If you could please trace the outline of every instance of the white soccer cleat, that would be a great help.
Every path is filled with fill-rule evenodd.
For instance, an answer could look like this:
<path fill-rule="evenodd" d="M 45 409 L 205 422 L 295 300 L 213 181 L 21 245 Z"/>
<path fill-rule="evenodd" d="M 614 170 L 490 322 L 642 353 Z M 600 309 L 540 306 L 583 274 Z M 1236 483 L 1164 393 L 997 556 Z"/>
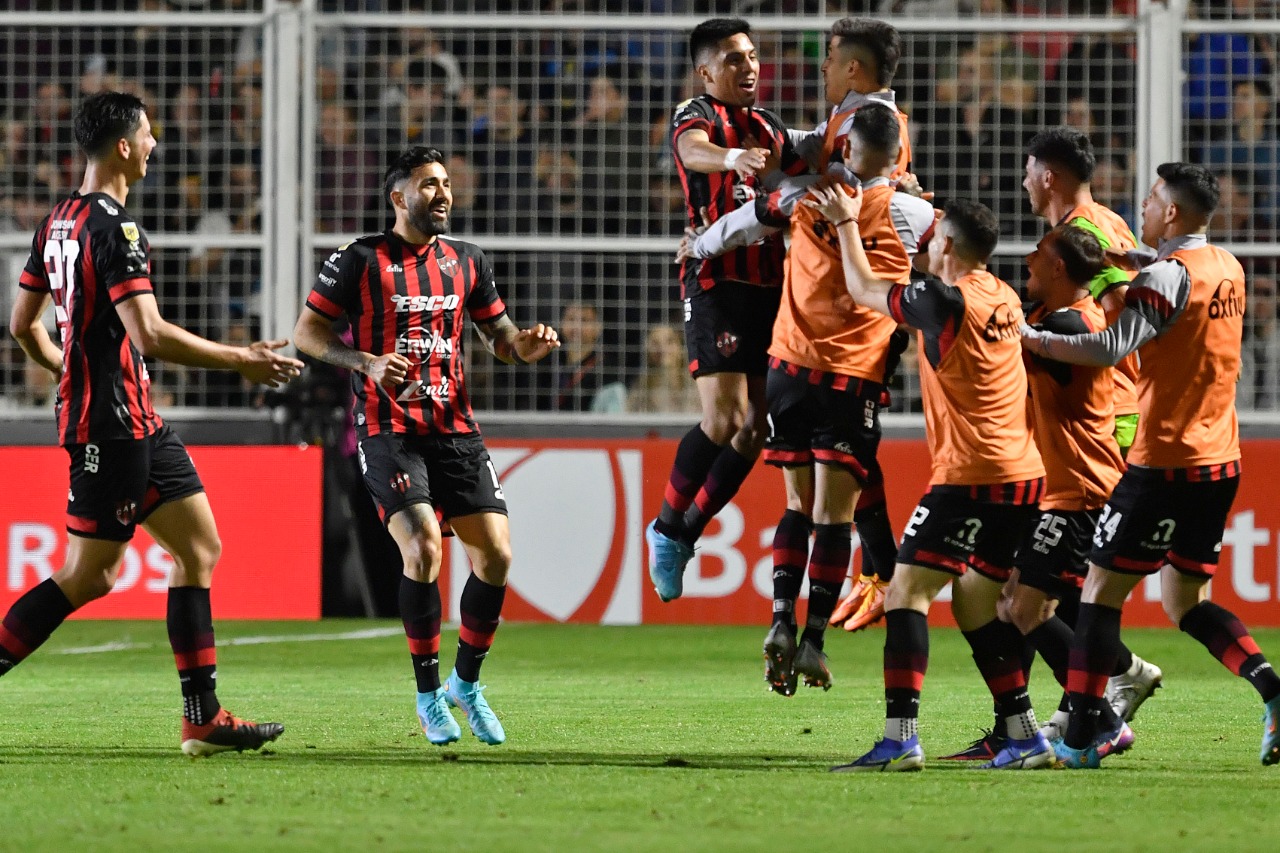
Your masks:
<path fill-rule="evenodd" d="M 1108 682 L 1106 698 L 1118 717 L 1127 722 L 1132 721 L 1141 705 L 1158 689 L 1162 686 L 1162 671 L 1158 667 L 1133 654 L 1133 663 L 1126 673 L 1111 677 Z"/>

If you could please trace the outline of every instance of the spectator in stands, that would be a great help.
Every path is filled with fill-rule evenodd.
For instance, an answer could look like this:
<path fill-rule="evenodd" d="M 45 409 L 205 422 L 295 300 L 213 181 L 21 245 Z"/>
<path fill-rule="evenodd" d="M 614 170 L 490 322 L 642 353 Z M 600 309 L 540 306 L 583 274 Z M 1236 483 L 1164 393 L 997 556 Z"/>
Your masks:
<path fill-rule="evenodd" d="M 534 136 L 528 124 L 529 103 L 513 86 L 500 84 L 489 86 L 484 103 L 485 110 L 476 120 L 472 127 L 471 148 L 482 179 L 480 198 L 486 221 L 487 231 L 505 233 L 527 233 L 533 229 L 536 212 L 532 196 L 535 149 Z"/>
<path fill-rule="evenodd" d="M 1277 297 L 1277 282 L 1273 262 L 1258 262 L 1253 265 L 1251 274 L 1247 275 L 1248 301 L 1245 318 L 1240 381 L 1237 386 L 1237 405 L 1245 410 L 1280 411 L 1280 301 Z"/>
<path fill-rule="evenodd" d="M 19 170 L 25 170 L 30 164 L 29 140 L 31 131 L 27 123 L 17 118 L 2 118 L 0 122 L 0 172 L 11 175 Z"/>
<path fill-rule="evenodd" d="M 453 204 L 449 218 L 450 232 L 457 235 L 468 235 L 475 230 L 475 213 L 478 196 L 478 180 L 475 169 L 470 160 L 461 153 L 448 154 L 447 168 L 450 180 L 453 199 Z"/>
<path fill-rule="evenodd" d="M 921 184 L 936 193 L 940 201 L 958 198 L 984 199 L 997 213 L 1005 237 L 1035 234 L 1040 228 L 1023 202 L 1020 187 L 1026 145 L 1035 127 L 1034 118 L 1023 111 L 1020 103 L 1005 100 L 1006 91 L 1000 84 L 999 72 L 980 46 L 974 45 L 960 51 L 953 78 L 938 81 L 933 108 L 918 111 L 919 145 L 914 147 Z M 1016 85 L 1010 92 L 1020 91 Z"/>
<path fill-rule="evenodd" d="M 188 280 L 187 304 L 208 306 L 198 319 L 183 317 L 202 331 L 226 338 L 233 317 L 244 318 L 250 325 L 252 335 L 257 335 L 261 286 L 261 253 L 255 250 L 197 246 L 188 252 L 186 269 Z M 262 201 L 260 172 L 250 153 L 239 149 L 232 149 L 226 162 L 226 187 L 223 207 L 203 212 L 193 231 L 198 236 L 218 236 L 255 233 L 261 230 Z"/>
<path fill-rule="evenodd" d="M 538 228 L 540 232 L 558 234 L 576 234 L 584 231 L 594 232 L 595 218 L 592 212 L 586 208 L 582 190 L 582 171 L 578 163 L 568 151 L 558 146 L 544 146 L 538 150 L 535 164 L 536 200 L 538 211 Z"/>
<path fill-rule="evenodd" d="M 1127 153 L 1098 157 L 1090 185 L 1096 201 L 1114 212 L 1133 228 L 1136 226 L 1133 201 L 1134 191 L 1131 172 L 1128 166 L 1132 155 Z"/>
<path fill-rule="evenodd" d="M 1246 172 L 1236 170 L 1217 174 L 1220 202 L 1210 222 L 1209 232 L 1215 243 L 1254 242 L 1270 242 L 1276 239 L 1273 222 L 1258 211 L 1251 188 L 1251 176 Z"/>
<path fill-rule="evenodd" d="M 1136 104 L 1136 85 L 1137 67 L 1134 59 L 1132 37 L 1127 33 L 1083 33 L 1077 35 L 1058 65 L 1056 77 L 1045 93 L 1050 106 L 1065 105 L 1064 113 L 1081 103 L 1087 105 L 1094 122 L 1094 127 L 1086 128 L 1063 115 L 1060 119 L 1061 124 L 1078 128 L 1090 134 L 1094 147 L 1102 153 L 1126 149 L 1134 143 L 1134 108 Z"/>
<path fill-rule="evenodd" d="M 643 135 L 636 132 L 638 122 L 632 120 L 628 90 L 622 75 L 613 71 L 601 71 L 587 81 L 583 108 L 571 125 L 576 141 L 577 159 L 582 168 L 582 191 L 591 217 L 599 217 L 598 228 L 606 234 L 641 233 L 641 222 L 627 215 L 627 208 L 633 199 L 643 194 L 641 181 L 646 168 L 647 151 Z"/>
<path fill-rule="evenodd" d="M 68 190 L 75 181 L 68 177 L 74 169 L 76 149 L 72 132 L 71 105 L 65 88 L 59 82 L 45 81 L 37 87 L 33 101 L 30 125 L 32 129 L 30 150 L 32 157 L 32 170 L 35 178 L 60 192 Z"/>
<path fill-rule="evenodd" d="M 1207 32 L 1193 36 L 1184 53 L 1186 80 L 1184 102 L 1193 144 L 1223 136 L 1223 124 L 1231 115 L 1232 86 L 1238 79 L 1263 79 L 1276 72 L 1273 40 L 1244 33 Z M 1247 19 L 1259 17 L 1258 0 L 1231 0 L 1230 5 L 1219 3 L 1201 3 L 1194 10 L 1202 17 L 1222 19 Z"/>
<path fill-rule="evenodd" d="M 1280 143 L 1277 139 L 1273 90 L 1270 81 L 1262 79 L 1244 79 L 1233 82 L 1230 127 L 1226 138 L 1208 143 L 1203 150 L 1203 163 L 1218 172 L 1226 170 L 1247 174 L 1260 213 L 1275 222 L 1277 211 L 1277 195 L 1280 191 Z"/>
<path fill-rule="evenodd" d="M 410 144 L 431 147 L 447 153 L 460 151 L 466 143 L 468 120 L 466 112 L 457 104 L 455 96 L 449 92 L 447 69 L 433 61 L 416 59 L 408 63 L 404 81 L 405 100 L 402 109 L 402 136 L 395 144 L 396 151 L 403 150 L 406 140 Z"/>
<path fill-rule="evenodd" d="M 600 345 L 603 327 L 599 310 L 593 301 L 575 298 L 565 305 L 558 328 L 562 344 L 548 368 L 537 371 L 538 390 L 536 406 L 539 410 L 570 412 L 619 412 L 625 408 L 625 386 L 617 377 Z"/>
<path fill-rule="evenodd" d="M 661 324 L 650 327 L 645 343 L 645 368 L 628 390 L 625 409 L 630 412 L 687 414 L 700 412 L 701 406 L 697 388 L 690 375 L 682 331 L 678 326 L 671 324 Z"/>
<path fill-rule="evenodd" d="M 687 222 L 684 192 L 678 177 L 654 175 L 651 179 L 646 194 L 648 199 L 649 213 L 647 223 L 649 236 L 679 237 L 683 235 Z"/>
<path fill-rule="evenodd" d="M 178 85 L 173 91 L 169 108 L 164 112 L 158 136 L 163 146 L 164 168 L 157 171 L 163 194 L 162 213 L 165 230 L 188 231 L 195 225 L 201 212 L 217 202 L 212 196 L 215 179 L 217 153 L 212 148 L 211 129 L 208 114 L 208 102 L 195 84 Z"/>
<path fill-rule="evenodd" d="M 380 214 L 386 207 L 380 196 L 382 166 L 377 151 L 361 143 L 354 113 L 349 106 L 336 102 L 321 106 L 315 180 L 315 204 L 316 226 L 319 231 L 348 235 L 354 237 L 379 230 Z"/>

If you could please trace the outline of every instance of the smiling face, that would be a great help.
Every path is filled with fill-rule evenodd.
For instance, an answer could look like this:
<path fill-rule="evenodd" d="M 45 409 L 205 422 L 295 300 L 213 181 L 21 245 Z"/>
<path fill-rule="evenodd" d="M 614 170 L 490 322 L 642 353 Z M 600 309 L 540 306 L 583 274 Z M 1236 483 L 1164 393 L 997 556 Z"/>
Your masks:
<path fill-rule="evenodd" d="M 1144 244 L 1154 247 L 1158 245 L 1169 223 L 1176 214 L 1163 178 L 1159 178 L 1151 188 L 1147 196 L 1143 199 L 1141 207 L 1141 238 Z"/>
<path fill-rule="evenodd" d="M 427 237 L 434 237 L 447 232 L 449 215 L 452 207 L 452 193 L 448 174 L 442 163 L 429 163 L 417 168 L 392 196 L 392 202 L 397 207 L 403 206 L 408 223 Z M 397 201 L 396 194 L 402 195 L 401 201 Z"/>
<path fill-rule="evenodd" d="M 1035 156 L 1028 156 L 1025 166 L 1025 174 L 1023 184 L 1028 196 L 1032 212 L 1039 216 L 1043 216 L 1048 206 L 1052 172 L 1046 165 L 1036 160 Z"/>
<path fill-rule="evenodd" d="M 747 35 L 739 33 L 722 40 L 716 46 L 714 53 L 709 52 L 705 61 L 698 65 L 697 70 L 708 94 L 726 104 L 737 107 L 749 107 L 755 104 L 760 65 L 755 46 Z"/>
<path fill-rule="evenodd" d="M 127 180 L 131 184 L 147 175 L 148 160 L 157 145 L 157 140 L 153 137 L 151 124 L 145 112 L 140 115 L 140 121 L 138 127 L 128 137 L 123 138 L 128 145 L 119 150 L 125 160 L 125 171 Z"/>
<path fill-rule="evenodd" d="M 1056 249 L 1052 235 L 1046 235 L 1037 246 L 1026 258 L 1029 274 L 1026 286 L 1028 297 L 1033 300 L 1046 301 L 1051 289 L 1064 273 L 1064 265 Z"/>
<path fill-rule="evenodd" d="M 841 46 L 841 37 L 833 34 L 828 41 L 827 54 L 821 66 L 821 71 L 824 83 L 826 101 L 832 105 L 839 105 L 851 89 L 852 65 L 853 60 Z"/>

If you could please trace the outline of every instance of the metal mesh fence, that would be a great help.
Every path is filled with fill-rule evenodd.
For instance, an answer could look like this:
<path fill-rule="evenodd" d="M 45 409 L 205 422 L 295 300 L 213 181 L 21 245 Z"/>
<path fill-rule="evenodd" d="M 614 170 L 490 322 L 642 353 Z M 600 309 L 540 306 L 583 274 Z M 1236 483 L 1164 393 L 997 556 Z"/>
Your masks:
<path fill-rule="evenodd" d="M 596 352 L 588 388 L 607 388 L 596 409 L 671 413 L 695 409 L 686 376 L 671 367 L 683 357 L 673 251 L 686 217 L 667 137 L 674 104 L 702 90 L 686 61 L 689 15 L 742 14 L 752 19 L 762 63 L 759 101 L 794 127 L 811 128 L 826 114 L 819 69 L 830 19 L 848 14 L 882 14 L 901 27 L 906 48 L 894 87 L 911 120 L 916 172 L 939 197 L 974 196 L 998 211 L 1004 236 L 995 271 L 1016 286 L 1024 276 L 1021 257 L 1046 226 L 1031 214 L 1021 186 L 1026 140 L 1044 126 L 1063 122 L 1089 130 L 1099 153 L 1094 196 L 1134 223 L 1137 193 L 1149 178 L 1138 174 L 1141 60 L 1134 2 L 975 0 L 746 0 L 694 3 L 687 0 L 318 0 L 299 6 L 315 47 L 299 75 L 271 71 L 267 36 L 275 10 L 296 6 L 263 0 L 69 0 L 30 8 L 121 15 L 129 22 L 4 27 L 0 29 L 0 236 L 12 283 L 26 255 L 24 244 L 53 197 L 78 185 L 81 167 L 70 141 L 70 108 L 81 96 L 103 86 L 134 88 L 150 105 L 160 144 L 150 177 L 130 195 L 129 206 L 153 235 L 157 289 L 164 315 L 213 338 L 234 340 L 266 334 L 263 303 L 284 286 L 265 270 L 268 249 L 297 254 L 302 290 L 324 254 L 355 236 L 384 228 L 390 211 L 379 189 L 387 159 L 414 141 L 446 151 L 455 196 L 454 231 L 487 249 L 517 322 L 548 321 L 562 327 L 568 347 L 535 371 L 512 371 L 472 346 L 470 381 L 477 409 L 582 412 L 595 398 L 563 390 L 582 379 L 572 353 Z M 1214 238 L 1257 246 L 1275 242 L 1277 168 L 1274 96 L 1276 5 L 1255 0 L 1210 4 L 1187 27 L 1184 156 L 1213 164 L 1223 177 L 1225 230 Z M 301 251 L 267 223 L 273 171 L 298 165 L 269 158 L 271 116 L 263 113 L 273 84 L 281 111 L 302 108 L 310 123 L 297 141 L 310 203 L 298 212 Z M 257 405 L 261 399 L 225 376 L 164 366 L 153 372 L 161 399 L 192 406 Z M 0 391 L 9 402 L 30 402 L 19 352 L 7 341 L 0 353 Z M 1241 389 L 1246 405 L 1274 409 L 1274 379 L 1247 366 Z M 1259 319 L 1276 314 L 1265 302 L 1274 260 L 1251 261 Z M 893 407 L 919 411 L 913 361 L 909 352 Z M 267 24 L 243 24 L 234 16 L 266 11 Z M 1221 31 L 1235 19 L 1256 29 L 1241 35 Z M 1259 327 L 1254 333 L 1274 353 L 1276 333 Z"/>

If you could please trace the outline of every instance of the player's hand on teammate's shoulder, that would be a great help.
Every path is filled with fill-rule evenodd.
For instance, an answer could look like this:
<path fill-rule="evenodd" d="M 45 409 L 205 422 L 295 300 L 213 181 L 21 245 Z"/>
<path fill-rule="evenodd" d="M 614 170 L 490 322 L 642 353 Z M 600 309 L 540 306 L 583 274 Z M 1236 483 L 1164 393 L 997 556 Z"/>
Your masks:
<path fill-rule="evenodd" d="M 520 330 L 516 335 L 512 343 L 512 348 L 517 357 L 523 362 L 531 363 L 544 359 L 553 349 L 561 347 L 561 342 L 555 329 L 549 325 L 538 323 L 529 328 Z"/>
<path fill-rule="evenodd" d="M 301 361 L 275 352 L 289 344 L 288 339 L 257 341 L 244 348 L 245 358 L 237 371 L 245 378 L 256 383 L 276 387 L 285 383 L 299 375 L 304 365 Z"/>
<path fill-rule="evenodd" d="M 387 387 L 393 387 L 405 381 L 408 372 L 411 367 L 411 362 L 404 356 L 394 352 L 375 357 L 364 372 L 370 378 L 380 385 Z"/>
<path fill-rule="evenodd" d="M 914 173 L 907 173 L 902 176 L 897 183 L 897 189 L 901 191 L 926 201 L 932 201 L 935 196 L 933 192 L 923 190 L 918 178 Z"/>
<path fill-rule="evenodd" d="M 861 211 L 863 194 L 860 187 L 853 188 L 850 194 L 835 186 L 816 185 L 809 189 L 809 197 L 801 200 L 803 204 L 818 211 L 828 220 L 837 224 L 850 219 L 856 219 Z"/>

